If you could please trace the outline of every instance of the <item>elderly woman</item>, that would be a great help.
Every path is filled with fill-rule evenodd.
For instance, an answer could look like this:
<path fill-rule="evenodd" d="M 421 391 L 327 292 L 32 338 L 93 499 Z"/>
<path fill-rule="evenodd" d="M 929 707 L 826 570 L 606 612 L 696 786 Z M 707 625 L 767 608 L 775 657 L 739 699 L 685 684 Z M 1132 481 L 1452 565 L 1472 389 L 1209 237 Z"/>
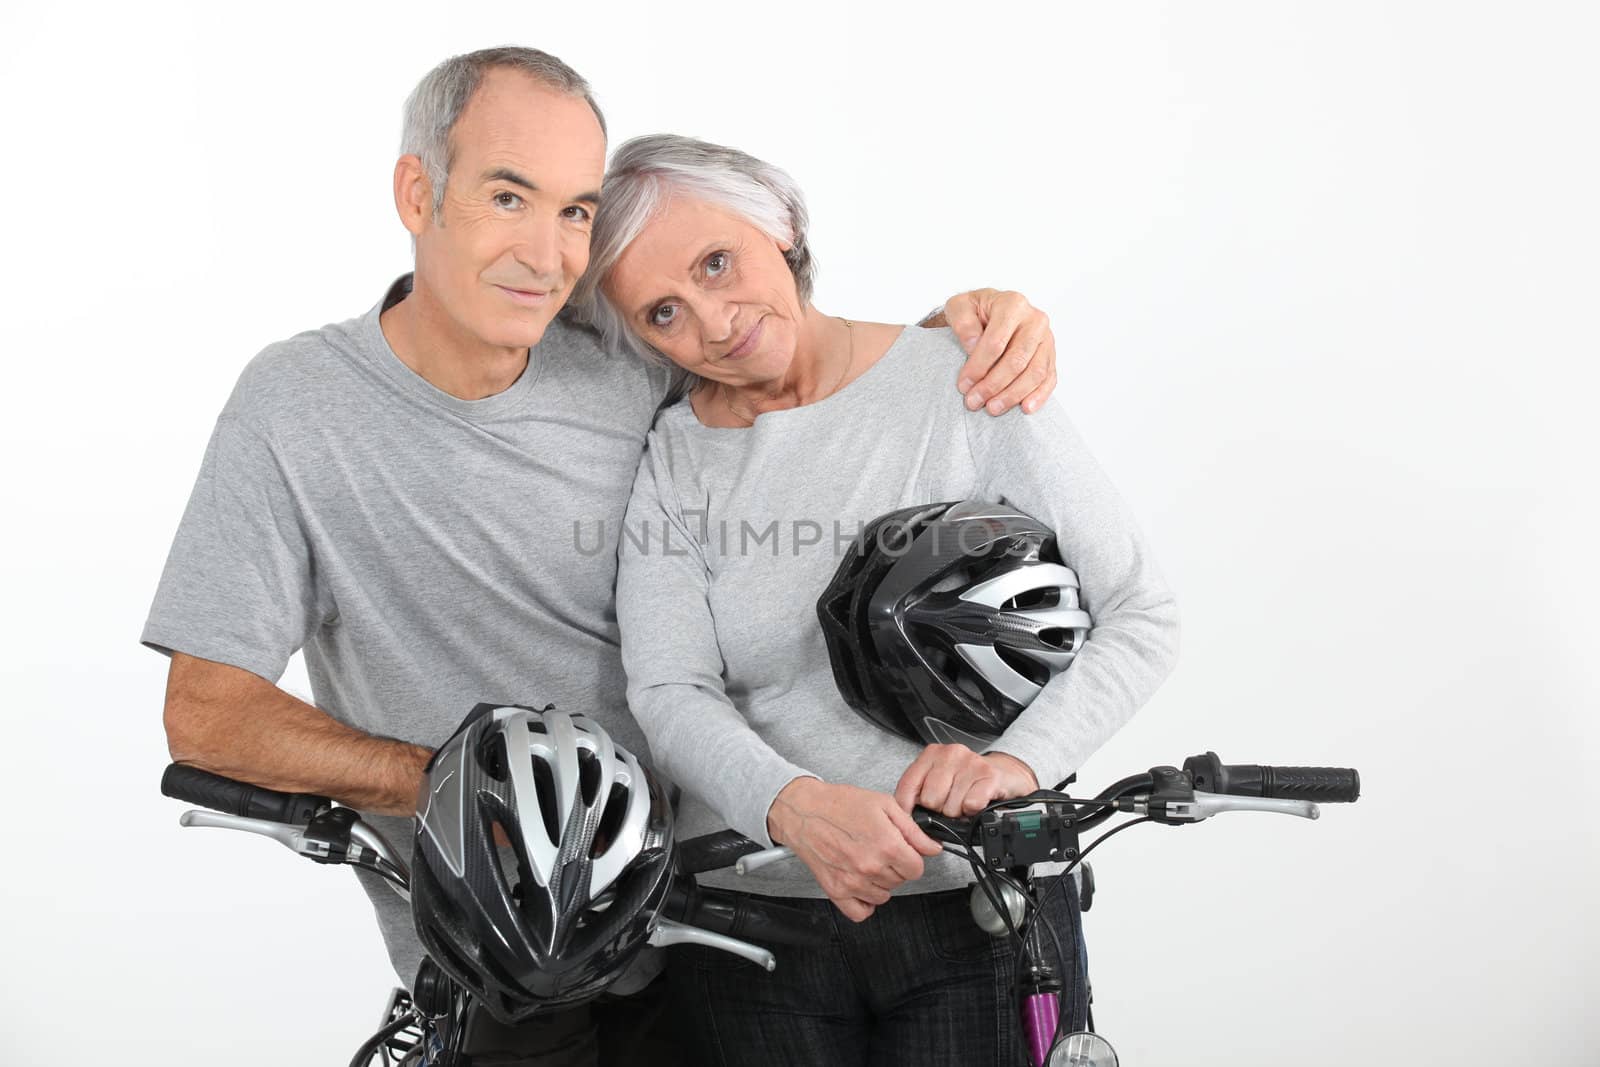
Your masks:
<path fill-rule="evenodd" d="M 907 817 L 914 802 L 954 815 L 1055 783 L 1077 769 L 1155 691 L 1176 657 L 1177 612 L 1127 511 L 1056 403 L 994 419 L 951 401 L 934 366 L 955 369 L 965 357 L 951 333 L 830 316 L 810 303 L 814 269 L 802 196 L 787 174 L 739 151 L 676 136 L 647 136 L 621 146 L 607 175 L 582 305 L 612 344 L 672 363 L 684 373 L 683 398 L 660 412 L 635 485 L 623 540 L 617 601 L 630 703 L 662 771 L 682 786 L 681 835 L 733 828 L 755 839 L 789 844 L 802 859 L 741 878 L 726 872 L 702 876 L 706 883 L 835 911 L 833 943 L 818 950 L 785 950 L 770 977 L 717 952 L 677 950 L 672 984 L 711 1061 L 814 1064 L 1020 1062 L 1009 946 L 977 929 L 966 905 L 970 868 L 937 848 Z M 1056 675 L 985 754 L 953 745 L 922 748 L 863 723 L 837 692 L 814 605 L 860 524 L 896 507 L 967 498 L 1004 501 L 1051 526 L 1096 624 L 1069 671 Z M 1075 898 L 1054 925 L 1078 937 Z M 1082 984 L 1063 1014 L 1082 1022 Z"/>

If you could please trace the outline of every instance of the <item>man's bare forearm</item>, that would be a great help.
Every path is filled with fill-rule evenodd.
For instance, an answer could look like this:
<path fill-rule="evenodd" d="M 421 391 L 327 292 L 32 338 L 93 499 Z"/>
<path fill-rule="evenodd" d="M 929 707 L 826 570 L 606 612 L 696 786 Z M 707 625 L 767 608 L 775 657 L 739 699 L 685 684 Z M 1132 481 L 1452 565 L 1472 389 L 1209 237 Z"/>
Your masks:
<path fill-rule="evenodd" d="M 344 724 L 248 671 L 174 652 L 169 673 L 164 719 L 172 759 L 207 771 L 281 791 L 320 794 L 368 812 L 396 815 L 411 815 L 430 750 L 414 744 L 370 735 Z"/>

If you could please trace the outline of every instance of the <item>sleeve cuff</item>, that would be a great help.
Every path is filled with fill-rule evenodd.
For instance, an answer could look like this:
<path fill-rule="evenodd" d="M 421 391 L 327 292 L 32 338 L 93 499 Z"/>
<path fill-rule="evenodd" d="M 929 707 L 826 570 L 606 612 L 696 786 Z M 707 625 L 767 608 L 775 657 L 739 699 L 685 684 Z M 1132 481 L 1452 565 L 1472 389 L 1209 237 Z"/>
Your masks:
<path fill-rule="evenodd" d="M 994 752 L 1003 753 L 1019 760 L 1029 767 L 1041 789 L 1051 789 L 1076 770 L 1081 762 L 1058 738 L 1034 736 L 1035 731 L 1013 729 L 985 749 L 985 753 Z"/>
<path fill-rule="evenodd" d="M 175 652 L 245 670 L 275 685 L 282 677 L 289 661 L 213 637 L 202 639 L 185 633 L 181 630 L 167 627 L 157 620 L 152 619 L 147 622 L 140 639 L 142 644 L 169 657 Z"/>
<path fill-rule="evenodd" d="M 758 780 L 768 784 L 755 791 L 747 805 L 742 805 L 737 818 L 733 823 L 735 829 L 767 848 L 775 847 L 776 843 L 770 837 L 767 824 L 768 815 L 779 794 L 793 781 L 804 777 L 819 778 L 821 777 L 774 754 L 772 765 L 761 769 Z"/>

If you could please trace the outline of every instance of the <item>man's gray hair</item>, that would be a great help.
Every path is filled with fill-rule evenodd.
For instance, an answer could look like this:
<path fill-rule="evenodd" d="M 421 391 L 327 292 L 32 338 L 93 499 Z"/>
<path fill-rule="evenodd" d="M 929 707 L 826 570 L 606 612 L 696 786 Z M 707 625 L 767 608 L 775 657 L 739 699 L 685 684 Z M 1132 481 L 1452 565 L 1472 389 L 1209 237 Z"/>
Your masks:
<path fill-rule="evenodd" d="M 679 135 L 659 134 L 631 139 L 616 150 L 604 180 L 601 205 L 591 232 L 589 265 L 572 298 L 576 312 L 598 330 L 610 350 L 631 352 L 657 363 L 666 361 L 629 326 L 625 316 L 606 299 L 600 288 L 607 274 L 648 224 L 678 194 L 734 212 L 772 238 L 791 246 L 783 255 L 793 275 L 801 304 L 810 301 L 816 269 L 807 236 L 809 220 L 802 193 L 793 178 L 781 169 L 741 151 Z"/>
<path fill-rule="evenodd" d="M 551 89 L 584 99 L 591 106 L 604 135 L 606 128 L 605 119 L 585 79 L 561 60 L 538 49 L 504 46 L 454 56 L 437 65 L 417 85 L 405 102 L 400 155 L 414 154 L 419 157 L 432 186 L 435 219 L 442 205 L 448 176 L 454 157 L 450 134 L 487 72 L 497 69 L 508 69 L 522 72 Z"/>

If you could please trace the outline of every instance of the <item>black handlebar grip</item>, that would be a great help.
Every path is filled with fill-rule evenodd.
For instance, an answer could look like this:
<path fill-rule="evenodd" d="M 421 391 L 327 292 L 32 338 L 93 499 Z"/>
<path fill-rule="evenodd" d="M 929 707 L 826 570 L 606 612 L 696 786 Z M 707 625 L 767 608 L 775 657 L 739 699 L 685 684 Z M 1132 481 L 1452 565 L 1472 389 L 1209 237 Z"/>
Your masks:
<path fill-rule="evenodd" d="M 1196 790 L 1221 794 L 1305 800 L 1321 803 L 1344 803 L 1358 800 L 1360 793 L 1359 773 L 1354 769 L 1325 767 L 1282 767 L 1255 765 L 1223 765 L 1213 751 L 1202 756 L 1193 756 L 1184 762 L 1184 771 L 1190 775 Z"/>
<path fill-rule="evenodd" d="M 693 838 L 680 842 L 677 847 L 679 869 L 687 875 L 730 867 L 742 856 L 761 850 L 762 845 L 731 829 Z"/>
<path fill-rule="evenodd" d="M 220 776 L 192 767 L 173 763 L 166 768 L 160 785 L 163 795 L 230 814 L 300 826 L 304 826 L 320 811 L 333 805 L 329 799 L 312 795 L 283 793 Z"/>
<path fill-rule="evenodd" d="M 681 882 L 671 887 L 663 913 L 695 927 L 758 944 L 785 944 L 801 946 L 819 946 L 827 942 L 832 926 L 826 914 L 751 895 L 690 886 Z"/>
<path fill-rule="evenodd" d="M 832 924 L 827 914 L 819 909 L 815 911 L 752 896 L 741 895 L 736 898 L 737 904 L 731 936 L 758 943 L 774 943 L 800 946 L 820 947 L 828 942 Z"/>

